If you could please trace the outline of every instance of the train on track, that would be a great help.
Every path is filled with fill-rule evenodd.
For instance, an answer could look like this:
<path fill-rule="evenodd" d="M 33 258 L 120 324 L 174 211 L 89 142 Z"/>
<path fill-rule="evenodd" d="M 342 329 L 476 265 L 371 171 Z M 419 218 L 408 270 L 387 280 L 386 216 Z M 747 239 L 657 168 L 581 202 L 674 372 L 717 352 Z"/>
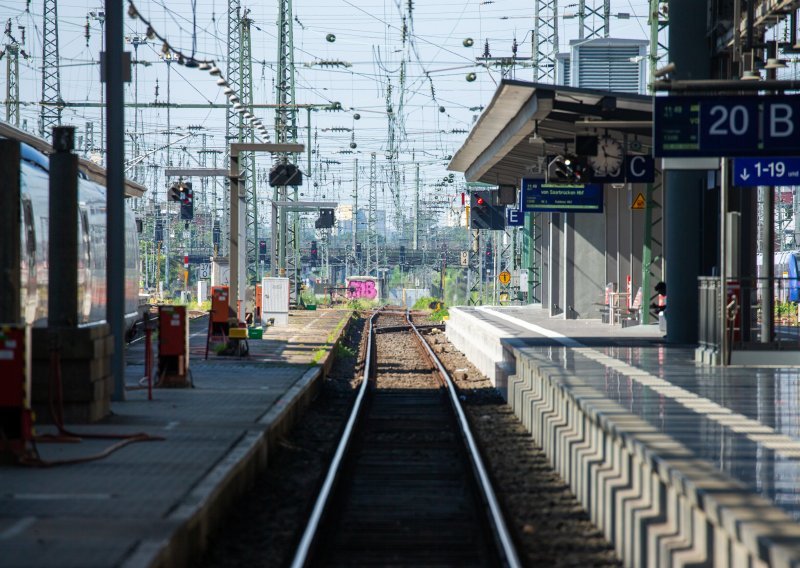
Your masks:
<path fill-rule="evenodd" d="M 23 142 L 21 146 L 20 180 L 22 213 L 21 224 L 21 291 L 22 321 L 37 326 L 45 326 L 47 322 L 49 270 L 48 255 L 49 223 L 49 159 L 45 154 Z M 78 228 L 79 232 L 78 271 L 78 324 L 86 324 L 106 320 L 106 187 L 87 178 L 85 173 L 79 172 L 78 188 L 79 204 Z M 135 217 L 130 209 L 126 207 L 125 226 L 125 309 L 126 335 L 130 338 L 146 307 L 139 301 L 139 246 Z"/>

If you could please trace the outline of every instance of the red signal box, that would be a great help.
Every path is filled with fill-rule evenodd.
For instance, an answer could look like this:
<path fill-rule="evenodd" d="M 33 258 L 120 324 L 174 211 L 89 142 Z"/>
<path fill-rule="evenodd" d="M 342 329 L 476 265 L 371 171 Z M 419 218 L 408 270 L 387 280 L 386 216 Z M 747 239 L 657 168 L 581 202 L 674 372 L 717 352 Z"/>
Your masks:
<path fill-rule="evenodd" d="M 191 385 L 189 374 L 189 339 L 187 315 L 185 306 L 166 306 L 159 306 L 159 345 L 158 358 L 159 386 L 176 387 L 187 387 Z"/>
<path fill-rule="evenodd" d="M 215 324 L 224 324 L 227 326 L 229 315 L 229 290 L 228 286 L 213 286 L 211 289 L 211 322 Z"/>
<path fill-rule="evenodd" d="M 33 436 L 33 415 L 30 408 L 31 398 L 31 336 L 29 327 L 20 325 L 0 325 L 0 430 L 3 434 L 5 447 L 18 456 L 24 455 Z M 4 444 L 0 444 L 1 451 Z"/>

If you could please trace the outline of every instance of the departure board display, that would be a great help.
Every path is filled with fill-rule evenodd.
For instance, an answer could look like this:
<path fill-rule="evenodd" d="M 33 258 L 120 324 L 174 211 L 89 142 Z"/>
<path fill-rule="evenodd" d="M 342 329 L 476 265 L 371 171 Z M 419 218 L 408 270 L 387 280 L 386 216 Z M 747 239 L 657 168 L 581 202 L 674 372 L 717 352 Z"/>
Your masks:
<path fill-rule="evenodd" d="M 599 213 L 603 211 L 603 186 L 599 184 L 569 184 L 547 183 L 540 180 L 522 179 L 522 205 L 524 211 L 574 212 Z"/>

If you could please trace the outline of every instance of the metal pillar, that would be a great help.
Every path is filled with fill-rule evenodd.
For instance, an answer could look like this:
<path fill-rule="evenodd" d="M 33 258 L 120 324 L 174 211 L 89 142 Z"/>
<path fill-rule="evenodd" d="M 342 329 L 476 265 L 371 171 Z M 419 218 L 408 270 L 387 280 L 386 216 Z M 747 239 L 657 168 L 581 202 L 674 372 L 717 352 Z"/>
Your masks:
<path fill-rule="evenodd" d="M 240 185 L 240 156 L 231 145 L 230 156 L 230 182 L 229 201 L 230 223 L 229 246 L 229 291 L 230 297 L 229 306 L 235 310 L 240 321 L 244 319 L 244 315 L 240 309 L 240 301 L 244 300 L 244 265 L 246 260 L 240 252 L 240 245 L 244 243 L 246 238 L 244 234 L 245 224 L 243 219 L 246 206 L 245 195 Z"/>
<path fill-rule="evenodd" d="M 377 190 L 376 167 L 376 155 L 373 151 L 370 158 L 369 193 L 367 220 L 367 252 L 366 271 L 367 275 L 372 275 L 373 269 L 376 277 L 378 274 L 379 255 L 378 248 L 378 236 L 376 228 L 377 208 Z"/>
<path fill-rule="evenodd" d="M 668 296 L 668 333 L 667 340 L 671 343 L 696 344 L 698 336 L 698 278 L 701 272 L 701 244 L 706 239 L 701 216 L 703 190 L 707 182 L 706 172 L 693 171 L 668 171 L 664 191 L 665 245 L 668 253 L 673 250 L 678 254 L 672 262 L 667 257 L 666 280 Z M 711 56 L 706 36 L 706 23 L 704 18 L 697 18 L 695 0 L 669 0 L 670 21 L 669 32 L 670 60 L 676 64 L 676 79 L 701 79 L 709 77 Z"/>
<path fill-rule="evenodd" d="M 718 307 L 720 318 L 719 332 L 720 358 L 720 364 L 724 366 L 728 364 L 728 351 L 730 347 L 728 340 L 727 303 L 728 299 L 727 290 L 727 279 L 728 273 L 726 244 L 728 199 L 730 181 L 729 158 L 723 157 L 720 162 L 720 216 L 719 245 L 720 287 L 718 297 Z"/>
<path fill-rule="evenodd" d="M 397 129 L 398 125 L 397 117 L 402 115 L 404 103 L 405 59 L 402 59 L 400 67 L 400 83 L 397 108 L 395 110 L 392 98 L 393 89 L 390 78 L 387 86 L 386 99 L 386 107 L 388 128 L 386 156 L 389 162 L 388 171 L 388 181 L 391 194 L 393 198 L 395 229 L 401 237 L 404 228 L 403 213 L 401 208 L 400 181 L 400 174 L 397 161 L 398 155 Z"/>
<path fill-rule="evenodd" d="M 645 208 L 644 231 L 642 261 L 642 299 L 640 313 L 640 324 L 645 325 L 650 324 L 650 317 L 649 300 L 651 293 L 651 267 L 653 263 L 652 244 L 653 216 L 653 209 L 655 205 L 653 198 L 654 192 L 654 184 L 647 184 L 645 192 Z"/>
<path fill-rule="evenodd" d="M 662 221 L 661 214 L 654 220 L 654 208 L 662 208 L 654 199 L 657 187 L 662 184 L 662 172 L 658 171 L 656 174 L 657 184 L 647 184 L 646 189 L 644 230 L 642 264 L 642 306 L 640 310 L 640 324 L 645 325 L 650 323 L 649 299 L 651 294 L 651 281 L 652 267 L 654 263 L 653 248 L 653 227 Z M 659 9 L 662 7 L 666 8 L 667 0 L 650 0 L 648 24 L 650 28 L 649 65 L 650 90 L 652 93 L 652 83 L 657 67 L 668 51 L 666 41 L 662 42 L 660 37 L 668 27 L 667 11 Z"/>
<path fill-rule="evenodd" d="M 241 189 L 245 193 L 246 243 L 245 251 L 247 282 L 253 284 L 258 281 L 258 215 L 255 154 L 251 152 L 241 152 L 239 165 L 241 174 L 240 181 Z M 240 42 L 239 65 L 241 89 L 239 94 L 242 106 L 252 115 L 253 111 L 252 102 L 252 74 L 251 39 L 250 28 L 252 20 L 247 15 L 247 9 L 244 15 L 240 20 Z M 240 121 L 240 140 L 251 143 L 255 142 L 253 129 L 248 127 L 245 133 L 243 121 Z"/>
<path fill-rule="evenodd" d="M 278 50 L 276 80 L 276 103 L 275 124 L 276 140 L 279 144 L 297 141 L 297 113 L 295 97 L 292 0 L 279 0 L 279 12 L 277 21 L 278 33 Z M 297 244 L 296 235 L 298 214 L 293 211 L 291 227 L 289 226 L 287 212 L 282 209 L 278 218 L 278 265 L 275 269 L 279 275 L 286 275 L 290 280 L 290 304 L 295 305 L 297 301 L 298 290 L 297 273 Z M 277 187 L 277 201 L 284 202 L 298 199 L 296 188 L 290 197 L 287 186 Z M 284 162 L 288 161 L 289 156 L 285 154 L 279 157 Z"/>
<path fill-rule="evenodd" d="M 661 37 L 669 25 L 667 6 L 667 0 L 650 0 L 648 24 L 650 28 L 649 60 L 649 80 L 652 82 L 660 62 L 668 52 L 668 47 L 665 37 L 663 43 Z M 738 38 L 738 33 L 734 35 Z"/>
<path fill-rule="evenodd" d="M 19 60 L 20 48 L 18 44 L 14 43 L 6 44 L 5 54 L 6 58 L 6 76 L 7 80 L 6 87 L 6 121 L 18 127 L 20 122 L 19 87 Z"/>
<path fill-rule="evenodd" d="M 420 175 L 419 177 L 420 168 L 418 162 L 415 169 L 415 190 L 413 227 L 412 250 L 418 250 L 419 226 L 419 205 L 420 183 Z"/>
<path fill-rule="evenodd" d="M 480 305 L 483 303 L 482 292 L 482 283 L 483 279 L 482 266 L 480 250 L 480 233 L 477 229 L 473 230 L 468 229 L 470 233 L 470 245 L 468 255 L 467 284 L 467 305 Z"/>
<path fill-rule="evenodd" d="M 358 258 L 356 253 L 358 240 L 358 159 L 354 158 L 353 183 L 353 191 L 352 220 L 352 252 L 354 260 L 354 273 L 358 272 L 355 267 L 358 265 Z M 350 274 L 346 274 L 347 277 Z"/>
<path fill-rule="evenodd" d="M 106 61 L 106 81 L 105 90 L 107 103 L 106 114 L 108 128 L 107 139 L 106 185 L 107 189 L 107 317 L 114 344 L 111 362 L 111 373 L 114 378 L 113 400 L 121 401 L 125 399 L 124 377 L 125 365 L 124 355 L 125 277 L 124 150 L 124 99 L 123 76 L 123 6 L 120 1 L 106 0 L 106 11 L 108 24 L 105 29 Z"/>
<path fill-rule="evenodd" d="M 61 99 L 60 88 L 57 6 L 57 0 L 44 0 L 43 13 L 42 48 L 42 93 L 40 117 L 40 136 L 45 139 L 50 133 L 52 127 L 61 124 Z"/>
<path fill-rule="evenodd" d="M 237 93 L 241 93 L 241 30 L 240 17 L 241 9 L 240 0 L 228 0 L 228 6 L 227 29 L 228 33 L 227 52 L 227 67 L 225 78 L 232 90 Z M 226 145 L 234 143 L 243 142 L 241 135 L 243 122 L 242 115 L 232 108 L 232 103 L 228 100 L 226 110 L 226 124 L 225 139 Z M 230 201 L 223 196 L 223 211 L 222 218 L 224 223 L 230 219 Z M 230 232 L 230 227 L 221 227 L 223 233 Z M 222 250 L 220 254 L 226 253 L 230 256 L 230 251 Z M 222 239 L 220 248 L 224 248 L 223 244 L 226 240 Z M 230 167 L 230 162 L 226 166 Z"/>
<path fill-rule="evenodd" d="M 557 56 L 559 52 L 558 25 L 558 0 L 536 0 L 534 7 L 534 27 L 532 35 L 532 52 L 533 78 L 535 82 L 555 84 L 556 80 Z"/>
<path fill-rule="evenodd" d="M 774 335 L 774 288 L 775 266 L 774 260 L 775 226 L 774 220 L 775 204 L 775 188 L 770 186 L 762 186 L 758 188 L 762 196 L 761 201 L 764 222 L 762 226 L 761 239 L 762 265 L 763 272 L 758 282 L 761 313 L 761 343 L 771 343 Z"/>
<path fill-rule="evenodd" d="M 0 322 L 12 323 L 21 321 L 21 236 L 20 141 L 0 138 L 0 288 L 4 291 L 0 296 Z"/>
<path fill-rule="evenodd" d="M 54 127 L 53 132 L 53 145 L 54 153 L 50 156 L 49 197 L 49 228 L 48 251 L 49 266 L 48 293 L 48 324 L 49 328 L 75 327 L 78 323 L 78 167 L 78 156 L 72 152 L 74 145 L 74 127 Z"/>
<path fill-rule="evenodd" d="M 580 0 L 578 6 L 579 31 L 579 40 L 586 40 L 603 37 L 609 37 L 610 33 L 610 0 Z"/>

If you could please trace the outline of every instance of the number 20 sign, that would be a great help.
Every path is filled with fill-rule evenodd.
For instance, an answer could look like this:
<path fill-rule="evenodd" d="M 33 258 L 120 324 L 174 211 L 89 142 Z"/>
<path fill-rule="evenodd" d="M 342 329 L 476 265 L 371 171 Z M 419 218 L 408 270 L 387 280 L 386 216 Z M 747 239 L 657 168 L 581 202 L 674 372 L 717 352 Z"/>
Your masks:
<path fill-rule="evenodd" d="M 800 153 L 800 97 L 793 95 L 774 95 L 770 96 L 731 96 L 727 97 L 695 96 L 656 97 L 654 109 L 655 156 L 683 156 L 687 157 L 706 156 L 784 156 Z"/>
<path fill-rule="evenodd" d="M 718 156 L 735 155 L 769 154 L 773 151 L 781 155 L 787 154 L 787 146 L 794 146 L 800 148 L 798 137 L 800 133 L 800 102 L 796 98 L 784 97 L 734 97 L 706 101 L 700 104 L 700 148 L 705 149 L 715 148 Z"/>

